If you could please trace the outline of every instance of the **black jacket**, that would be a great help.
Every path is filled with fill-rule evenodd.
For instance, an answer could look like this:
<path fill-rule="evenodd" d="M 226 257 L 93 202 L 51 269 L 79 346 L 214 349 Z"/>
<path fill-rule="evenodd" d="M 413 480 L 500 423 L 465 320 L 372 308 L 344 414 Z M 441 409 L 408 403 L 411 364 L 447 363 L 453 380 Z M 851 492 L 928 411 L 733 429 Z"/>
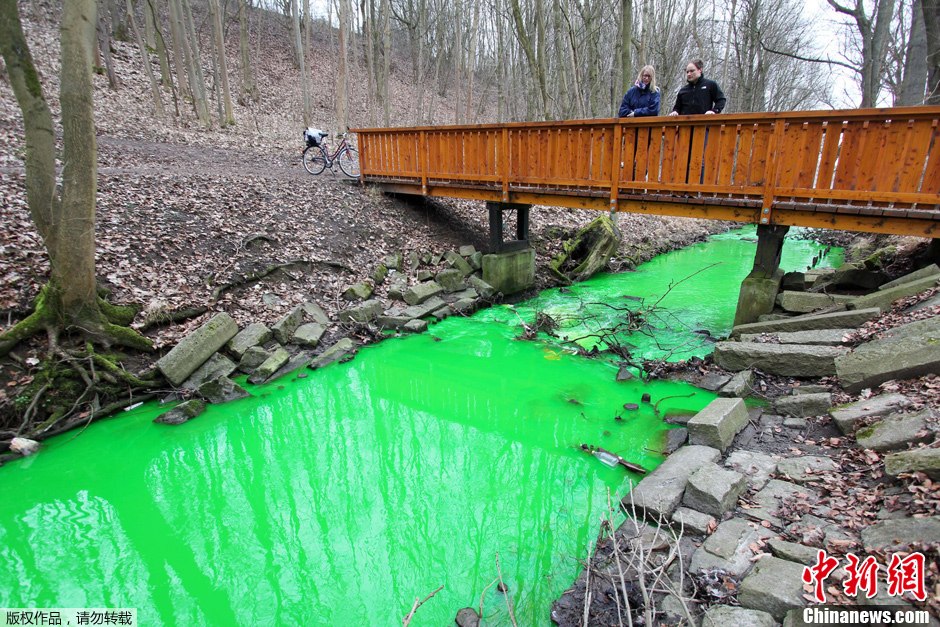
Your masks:
<path fill-rule="evenodd" d="M 673 110 L 681 115 L 690 114 L 702 114 L 710 110 L 720 114 L 726 103 L 725 96 L 716 82 L 702 76 L 696 83 L 688 83 L 679 90 Z"/>

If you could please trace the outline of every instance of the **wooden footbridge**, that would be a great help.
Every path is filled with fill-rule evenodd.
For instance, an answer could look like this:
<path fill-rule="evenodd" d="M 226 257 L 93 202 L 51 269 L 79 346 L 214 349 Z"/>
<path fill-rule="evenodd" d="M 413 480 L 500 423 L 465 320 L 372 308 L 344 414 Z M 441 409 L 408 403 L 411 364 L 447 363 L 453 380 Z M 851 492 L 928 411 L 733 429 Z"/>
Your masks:
<path fill-rule="evenodd" d="M 583 209 L 738 221 L 766 225 L 790 225 L 940 238 L 940 107 L 908 107 L 904 108 L 616 119 L 407 128 L 357 129 L 362 181 L 377 184 L 389 192 L 483 200 L 506 206 L 550 205 Z"/>

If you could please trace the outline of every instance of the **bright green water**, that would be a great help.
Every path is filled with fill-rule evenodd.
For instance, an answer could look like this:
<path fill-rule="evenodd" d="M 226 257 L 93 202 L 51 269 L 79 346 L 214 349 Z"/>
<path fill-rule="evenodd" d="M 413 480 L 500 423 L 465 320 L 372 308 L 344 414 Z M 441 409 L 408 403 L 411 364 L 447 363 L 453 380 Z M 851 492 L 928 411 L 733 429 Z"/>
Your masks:
<path fill-rule="evenodd" d="M 661 412 L 698 410 L 715 396 L 678 383 L 614 382 L 615 364 L 575 356 L 555 342 L 515 342 L 517 314 L 526 317 L 534 306 L 562 318 L 577 295 L 588 301 L 624 302 L 623 294 L 647 298 L 711 262 L 722 262 L 673 290 L 663 302 L 689 328 L 676 336 L 680 342 L 696 328 L 727 332 L 740 280 L 752 264 L 754 244 L 725 235 L 703 245 L 661 257 L 631 274 L 600 277 L 561 295 L 554 289 L 529 304 L 495 308 L 468 319 L 449 319 L 422 335 L 395 339 L 362 350 L 355 360 L 254 390 L 256 397 L 209 409 L 203 416 L 177 428 L 151 424 L 160 408 L 145 407 L 47 442 L 39 455 L 0 468 L 0 607 L 136 607 L 142 625 L 399 625 L 414 601 L 442 585 L 446 587 L 419 609 L 412 625 L 449 625 L 460 606 L 478 606 L 483 589 L 496 577 L 496 552 L 521 625 L 548 624 L 549 603 L 572 583 L 607 505 L 608 489 L 615 499 L 627 491 L 631 477 L 575 449 L 580 442 L 594 443 L 650 468 L 655 467 L 665 427 L 647 403 L 633 413 L 622 409 L 648 391 Z M 818 247 L 809 243 L 788 243 L 784 264 L 803 267 Z M 505 599 L 490 587 L 484 611 L 496 623 L 504 621 Z"/>

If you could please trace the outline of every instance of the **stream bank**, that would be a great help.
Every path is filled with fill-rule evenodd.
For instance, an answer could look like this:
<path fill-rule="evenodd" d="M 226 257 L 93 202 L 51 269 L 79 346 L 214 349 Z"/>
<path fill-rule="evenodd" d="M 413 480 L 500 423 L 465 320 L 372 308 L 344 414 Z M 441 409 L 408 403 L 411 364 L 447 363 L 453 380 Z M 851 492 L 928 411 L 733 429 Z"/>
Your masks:
<path fill-rule="evenodd" d="M 625 612 L 633 611 L 633 620 L 668 625 L 803 625 L 803 609 L 822 602 L 821 593 L 830 604 L 876 606 L 920 612 L 936 625 L 940 600 L 935 594 L 940 560 L 940 448 L 940 353 L 936 347 L 940 332 L 940 269 L 933 263 L 888 283 L 880 268 L 859 265 L 789 277 L 790 290 L 779 295 L 778 305 L 789 310 L 731 330 L 731 341 L 718 342 L 713 356 L 693 369 L 677 367 L 684 378 L 716 390 L 721 397 L 677 429 L 689 442 L 623 498 L 622 508 L 631 517 L 613 534 L 603 526 L 588 567 L 553 607 L 552 620 L 561 625 L 580 625 L 588 614 L 590 624 L 626 624 Z M 870 596 L 850 587 L 850 556 L 869 557 L 877 570 Z M 830 580 L 817 588 L 803 580 L 804 567 L 817 566 L 821 549 L 834 561 Z M 888 588 L 904 563 L 915 572 L 910 590 Z M 763 398 L 764 405 L 746 407 L 740 398 Z M 872 282 L 881 288 L 867 294 L 863 282 Z M 838 284 L 855 295 L 836 296 Z"/>

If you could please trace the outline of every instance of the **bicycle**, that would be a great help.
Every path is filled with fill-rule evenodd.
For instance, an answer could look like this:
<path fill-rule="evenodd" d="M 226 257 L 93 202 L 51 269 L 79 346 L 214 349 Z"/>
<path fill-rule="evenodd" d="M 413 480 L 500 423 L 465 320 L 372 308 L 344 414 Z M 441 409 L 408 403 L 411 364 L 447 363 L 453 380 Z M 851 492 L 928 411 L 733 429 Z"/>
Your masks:
<path fill-rule="evenodd" d="M 307 145 L 303 152 L 302 159 L 304 167 L 310 174 L 317 175 L 323 172 L 328 166 L 332 171 L 334 164 L 338 164 L 344 174 L 352 178 L 359 178 L 360 174 L 358 151 L 347 142 L 348 133 L 344 133 L 339 136 L 341 140 L 335 150 L 331 153 L 323 140 L 330 135 L 321 132 L 321 136 L 319 141 L 305 134 L 307 138 Z"/>

